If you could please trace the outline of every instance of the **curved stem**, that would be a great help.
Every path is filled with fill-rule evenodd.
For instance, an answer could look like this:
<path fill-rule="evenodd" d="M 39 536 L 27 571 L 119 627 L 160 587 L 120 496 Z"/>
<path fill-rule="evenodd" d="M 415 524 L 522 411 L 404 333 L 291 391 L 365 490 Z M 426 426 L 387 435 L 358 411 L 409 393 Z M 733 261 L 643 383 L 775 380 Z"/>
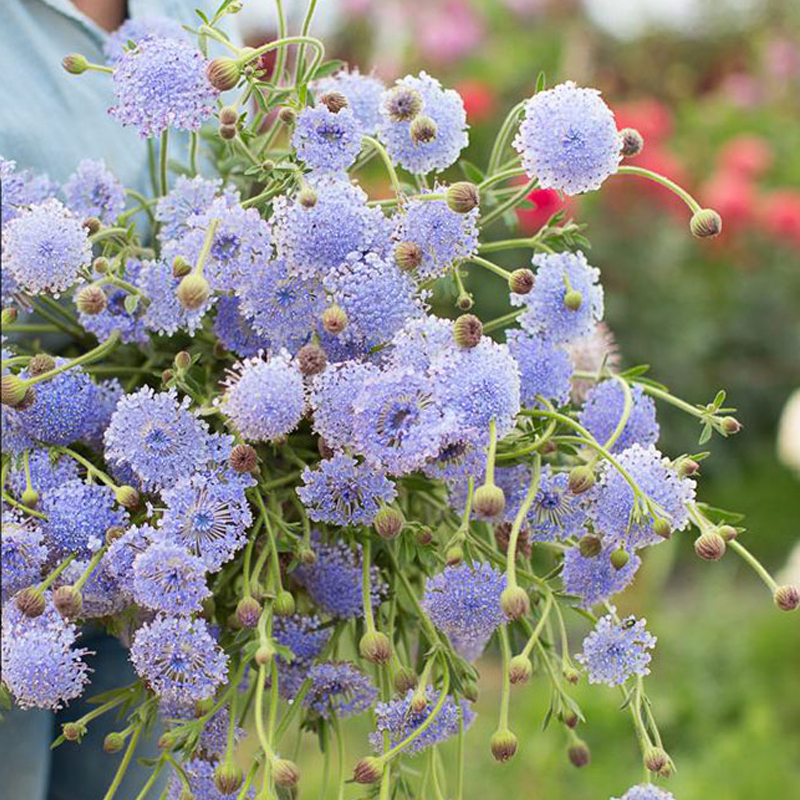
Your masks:
<path fill-rule="evenodd" d="M 520 112 L 524 109 L 526 101 L 519 101 L 508 113 L 494 141 L 488 164 L 487 170 L 490 175 L 497 170 L 512 129 L 517 120 Z"/>
<path fill-rule="evenodd" d="M 129 742 L 125 753 L 113 780 L 106 793 L 103 800 L 112 800 L 116 793 L 129 766 L 143 730 L 143 723 L 139 723 L 136 728 Z"/>
<path fill-rule="evenodd" d="M 399 203 L 402 197 L 402 191 L 400 185 L 398 176 L 394 166 L 383 144 L 373 137 L 369 136 L 365 136 L 361 138 L 379 153 L 389 175 L 393 190 Z"/>
<path fill-rule="evenodd" d="M 533 503 L 539 488 L 541 469 L 541 455 L 537 452 L 534 457 L 531 481 L 527 492 L 514 520 L 509 536 L 507 551 L 506 574 L 508 587 L 513 587 L 517 585 L 516 572 L 516 554 L 519 535 L 524 521 Z"/>
<path fill-rule="evenodd" d="M 477 264 L 508 281 L 511 277 L 511 273 L 490 261 L 477 255 L 474 255 L 466 259 L 471 263 Z"/>
<path fill-rule="evenodd" d="M 84 363 L 99 359 L 116 346 L 119 340 L 119 332 L 114 330 L 107 339 L 91 350 L 67 362 L 48 371 L 32 377 L 23 380 L 24 386 L 31 386 L 51 379 L 57 375 L 69 369 Z"/>
<path fill-rule="evenodd" d="M 160 167 L 159 171 L 160 181 L 160 193 L 162 196 L 168 194 L 168 172 L 167 167 L 169 132 L 169 128 L 165 128 L 161 134 L 160 145 Z"/>
<path fill-rule="evenodd" d="M 625 174 L 636 175 L 658 183 L 667 188 L 680 198 L 689 208 L 694 213 L 702 209 L 700 204 L 684 189 L 666 177 L 647 169 L 640 167 L 626 165 L 619 167 L 616 174 Z"/>

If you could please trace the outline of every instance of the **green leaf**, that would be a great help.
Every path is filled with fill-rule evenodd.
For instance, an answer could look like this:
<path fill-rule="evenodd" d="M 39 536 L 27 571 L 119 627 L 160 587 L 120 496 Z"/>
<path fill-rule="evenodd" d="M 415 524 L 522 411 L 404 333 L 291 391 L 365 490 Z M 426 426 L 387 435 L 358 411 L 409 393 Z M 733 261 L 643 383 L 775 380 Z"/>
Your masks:
<path fill-rule="evenodd" d="M 312 80 L 316 80 L 334 73 L 346 66 L 344 61 L 337 59 L 333 59 L 322 64 L 316 69 L 312 77 Z"/>
<path fill-rule="evenodd" d="M 702 431 L 698 442 L 699 446 L 704 444 L 711 439 L 712 435 L 712 426 L 708 423 L 704 423 Z"/>
<path fill-rule="evenodd" d="M 195 8 L 195 12 L 206 25 L 208 25 L 209 21 L 207 17 L 204 12 L 200 9 L 199 8 Z"/>
<path fill-rule="evenodd" d="M 544 90 L 546 85 L 546 76 L 543 70 L 538 73 L 534 94 Z"/>
<path fill-rule="evenodd" d="M 465 177 L 470 181 L 477 184 L 481 183 L 485 179 L 485 174 L 481 169 L 471 162 L 465 159 L 460 159 L 459 165 Z"/>
<path fill-rule="evenodd" d="M 138 307 L 140 296 L 135 294 L 127 294 L 123 302 L 125 310 L 129 315 L 133 315 Z"/>
<path fill-rule="evenodd" d="M 726 394 L 725 390 L 720 390 L 716 395 L 714 400 L 712 404 L 715 410 L 720 408 L 724 402 L 726 398 Z"/>
<path fill-rule="evenodd" d="M 620 377 L 628 379 L 631 378 L 635 378 L 645 374 L 650 368 L 649 363 L 632 367 L 620 373 L 619 372 Z"/>

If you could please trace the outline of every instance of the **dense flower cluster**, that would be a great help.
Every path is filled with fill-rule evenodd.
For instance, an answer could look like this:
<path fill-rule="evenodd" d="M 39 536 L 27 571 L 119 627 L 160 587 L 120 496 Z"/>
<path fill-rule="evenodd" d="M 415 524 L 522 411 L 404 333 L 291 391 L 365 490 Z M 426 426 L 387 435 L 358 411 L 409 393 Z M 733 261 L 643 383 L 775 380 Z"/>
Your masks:
<path fill-rule="evenodd" d="M 129 21 L 106 42 L 107 69 L 73 53 L 64 60 L 68 72 L 106 71 L 117 100 L 109 112 L 158 148 L 160 195 L 152 200 L 124 188 L 104 161 L 84 159 L 63 186 L 2 159 L 3 358 L 2 692 L 23 708 L 56 709 L 83 694 L 89 673 L 78 627 L 89 619 L 123 640 L 140 681 L 106 695 L 100 709 L 121 708 L 130 742 L 163 716 L 160 766 L 180 762 L 165 791 L 169 799 L 271 796 L 298 783 L 299 767 L 280 755 L 289 727 L 316 734 L 327 750 L 345 718 L 371 710 L 372 729 L 352 777 L 359 783 L 403 780 L 406 794 L 416 797 L 416 772 L 394 762 L 465 733 L 474 718 L 476 662 L 485 651 L 502 657 L 501 723 L 490 744 L 500 762 L 515 755 L 509 689 L 537 673 L 553 685 L 554 719 L 575 727 L 570 683 L 580 677 L 570 653 L 568 616 L 585 622 L 632 582 L 648 549 L 693 524 L 698 556 L 715 561 L 731 548 L 755 563 L 728 517 L 695 501 L 697 462 L 686 453 L 667 458 L 658 448 L 656 401 L 671 403 L 699 419 L 705 439 L 739 431 L 721 396 L 706 406 L 682 402 L 637 370 L 622 370 L 604 315 L 600 270 L 587 261 L 575 224 L 556 217 L 542 237 L 487 241 L 491 223 L 509 220 L 522 198 L 511 182 L 527 176 L 566 195 L 595 189 L 619 167 L 624 141 L 598 92 L 567 84 L 539 91 L 502 123 L 485 177 L 456 181 L 449 172 L 470 140 L 462 97 L 424 72 L 391 84 L 322 59 L 321 45 L 310 35 L 239 50 L 215 25 L 239 4 L 227 4 L 201 27 L 197 48 L 189 30 L 157 16 Z M 577 661 L 590 682 L 631 686 L 648 673 L 655 639 L 634 616 L 620 622 L 612 609 L 586 637 Z M 262 793 L 243 783 L 231 753 L 252 713 Z M 512 313 L 486 321 L 471 312 L 476 270 L 486 270 Z M 512 272 L 484 257 L 522 242 L 535 252 Z M 387 173 L 383 196 L 368 195 L 355 176 L 368 160 Z M 797 588 L 770 584 L 777 607 L 789 611 L 800 605 Z M 630 788 L 623 800 L 669 800 L 669 793 L 650 785 Z M 268 53 L 295 46 L 289 68 L 273 75 Z M 638 689 L 627 696 L 637 720 L 647 700 Z M 712 212 L 692 221 L 694 234 L 708 234 Z M 206 51 L 224 43 L 226 55 L 208 60 Z M 79 740 L 85 719 L 63 734 Z M 247 97 L 223 98 L 240 84 Z M 480 169 L 462 161 L 464 176 Z"/>

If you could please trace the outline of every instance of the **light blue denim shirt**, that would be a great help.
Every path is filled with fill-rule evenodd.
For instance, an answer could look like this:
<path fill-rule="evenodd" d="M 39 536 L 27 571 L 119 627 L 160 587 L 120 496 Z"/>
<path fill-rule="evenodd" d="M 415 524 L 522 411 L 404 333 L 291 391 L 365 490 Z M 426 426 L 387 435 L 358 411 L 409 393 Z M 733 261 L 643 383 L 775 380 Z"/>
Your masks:
<path fill-rule="evenodd" d="M 148 182 L 146 141 L 132 128 L 124 128 L 107 112 L 114 102 L 111 75 L 88 71 L 80 76 L 68 74 L 61 66 L 62 57 L 69 52 L 82 53 L 92 62 L 104 65 L 103 46 L 108 34 L 83 14 L 68 0 L 0 0 L 0 155 L 17 162 L 18 167 L 48 173 L 55 181 L 64 182 L 83 158 L 103 159 L 125 186 L 141 191 L 146 189 Z M 158 14 L 171 17 L 196 27 L 195 7 L 207 11 L 218 5 L 217 0 L 128 0 L 129 17 Z M 180 146 L 175 136 L 172 146 Z"/>

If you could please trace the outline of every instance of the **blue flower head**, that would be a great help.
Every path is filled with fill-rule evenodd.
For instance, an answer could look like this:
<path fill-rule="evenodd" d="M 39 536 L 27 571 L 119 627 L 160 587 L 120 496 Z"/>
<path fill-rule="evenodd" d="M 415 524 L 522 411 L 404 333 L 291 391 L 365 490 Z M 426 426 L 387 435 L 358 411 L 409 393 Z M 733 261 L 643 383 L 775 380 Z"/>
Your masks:
<path fill-rule="evenodd" d="M 628 551 L 629 559 L 623 569 L 618 569 L 611 563 L 610 556 L 616 545 L 606 544 L 598 555 L 590 557 L 582 555 L 578 547 L 572 547 L 565 552 L 563 570 L 561 575 L 565 592 L 578 597 L 580 606 L 586 609 L 603 602 L 622 591 L 631 583 L 641 563 L 641 559 L 633 551 Z"/>
<path fill-rule="evenodd" d="M 322 621 L 315 615 L 305 615 L 295 614 L 288 617 L 274 617 L 272 634 L 275 641 L 291 650 L 293 655 L 290 661 L 280 655 L 276 656 L 279 676 L 278 681 L 280 695 L 287 700 L 295 697 L 307 675 L 314 659 L 319 655 L 330 637 L 330 628 L 324 627 Z"/>
<path fill-rule="evenodd" d="M 114 65 L 122 59 L 126 52 L 128 43 L 133 42 L 137 44 L 146 37 L 186 40 L 187 35 L 180 23 L 172 18 L 155 14 L 148 14 L 125 20 L 122 25 L 109 35 L 104 44 L 103 50 L 107 63 Z"/>
<path fill-rule="evenodd" d="M 611 800 L 675 800 L 674 795 L 665 789 L 654 784 L 647 783 L 634 786 L 629 789 L 625 793 L 621 798 L 611 798 Z"/>
<path fill-rule="evenodd" d="M 214 303 L 216 296 L 211 294 L 208 300 L 198 309 L 190 311 L 182 306 L 176 294 L 180 280 L 173 276 L 172 265 L 164 259 L 156 261 L 143 261 L 136 280 L 136 286 L 150 302 L 141 313 L 141 322 L 147 330 L 171 336 L 179 330 L 184 330 L 193 335 L 202 322 L 204 316 Z"/>
<path fill-rule="evenodd" d="M 222 179 L 206 179 L 199 176 L 191 178 L 181 175 L 177 177 L 173 187 L 166 195 L 159 198 L 156 204 L 154 216 L 161 225 L 158 237 L 165 242 L 179 239 L 190 231 L 189 220 L 207 211 L 218 196 L 224 198 L 226 204 L 231 206 L 239 202 L 239 193 L 232 187 L 222 188 Z"/>
<path fill-rule="evenodd" d="M 552 188 L 571 195 L 598 188 L 607 177 L 616 172 L 621 159 L 621 144 L 613 114 L 595 89 L 579 88 L 572 82 L 566 82 L 551 89 L 537 93 L 525 103 L 525 115 L 514 142 L 528 176 L 537 179 L 540 188 Z"/>
<path fill-rule="evenodd" d="M 589 335 L 604 314 L 604 298 L 602 286 L 598 283 L 600 271 L 588 264 L 582 252 L 573 253 L 537 254 L 533 259 L 533 263 L 537 268 L 534 288 L 526 295 L 511 294 L 510 299 L 513 305 L 525 307 L 519 321 L 522 327 L 532 333 L 541 335 L 557 344 L 565 344 Z M 566 296 L 569 291 L 580 293 L 580 305 L 576 308 L 566 306 Z"/>
<path fill-rule="evenodd" d="M 573 363 L 568 353 L 541 335 L 515 329 L 507 331 L 506 338 L 509 349 L 519 366 L 521 399 L 522 404 L 529 409 L 539 405 L 538 395 L 557 406 L 566 403 L 569 399 L 573 369 Z"/>
<path fill-rule="evenodd" d="M 42 530 L 27 518 L 4 509 L 3 514 L 0 550 L 1 571 L 0 592 L 0 602 L 4 602 L 19 591 L 40 581 L 42 569 L 48 558 L 48 550 L 44 544 Z"/>
<path fill-rule="evenodd" d="M 131 598 L 123 591 L 103 558 L 93 570 L 81 589 L 81 610 L 80 615 L 82 619 L 92 619 L 111 616 L 119 613 L 131 603 Z M 54 586 L 73 585 L 89 567 L 89 560 L 85 558 L 71 562 L 61 575 Z"/>
<path fill-rule="evenodd" d="M 253 357 L 260 351 L 268 349 L 270 345 L 269 340 L 255 331 L 251 322 L 241 312 L 241 303 L 236 296 L 223 296 L 218 300 L 216 315 L 214 322 L 214 331 L 220 343 L 228 350 L 243 358 Z"/>
<path fill-rule="evenodd" d="M 340 719 L 362 713 L 370 707 L 377 697 L 377 691 L 370 678 L 349 662 L 327 662 L 311 666 L 308 672 L 311 686 L 303 701 L 305 706 L 312 709 L 325 719 L 329 719 L 333 715 Z"/>
<path fill-rule="evenodd" d="M 231 795 L 224 795 L 217 789 L 214 778 L 216 766 L 214 762 L 205 759 L 201 757 L 195 757 L 182 763 L 181 767 L 188 781 L 192 797 L 198 800 L 225 800 Z M 179 800 L 186 796 L 183 783 L 176 773 L 171 778 L 167 788 L 166 800 Z M 254 792 L 251 788 L 245 796 L 249 800 L 255 797 Z"/>
<path fill-rule="evenodd" d="M 361 127 L 352 110 L 348 108 L 344 108 L 335 113 L 330 110 L 324 104 L 313 108 L 305 107 L 298 116 L 291 139 L 291 143 L 299 158 L 311 169 L 319 173 L 333 173 L 348 169 L 355 160 L 361 148 Z"/>
<path fill-rule="evenodd" d="M 380 109 L 381 96 L 385 88 L 384 84 L 377 78 L 371 75 L 363 75 L 359 73 L 358 68 L 349 71 L 342 70 L 331 76 L 326 77 L 314 82 L 313 89 L 316 96 L 333 91 L 339 92 L 345 96 L 363 134 L 374 135 L 381 120 Z"/>
<path fill-rule="evenodd" d="M 28 466 L 30 474 L 32 488 L 39 493 L 39 500 L 52 491 L 58 488 L 65 482 L 79 477 L 79 471 L 77 463 L 71 458 L 65 456 L 52 458 L 48 449 L 32 449 L 28 455 Z M 22 459 L 17 459 L 8 474 L 8 484 L 15 496 L 19 498 L 27 487 L 26 474 Z"/>
<path fill-rule="evenodd" d="M 589 430 L 598 442 L 604 444 L 613 434 L 623 415 L 625 396 L 623 388 L 617 380 L 610 379 L 601 382 L 589 391 L 584 407 L 578 417 L 580 423 Z M 645 446 L 657 443 L 659 433 L 659 426 L 656 419 L 656 410 L 654 401 L 645 394 L 641 386 L 635 385 L 630 388 L 631 398 L 630 413 L 619 437 L 610 448 L 612 452 L 621 452 L 636 443 Z"/>
<path fill-rule="evenodd" d="M 0 157 L 0 184 L 2 188 L 0 195 L 0 203 L 2 224 L 4 228 L 7 222 L 16 217 L 28 206 L 41 204 L 46 200 L 55 196 L 59 187 L 45 174 L 37 174 L 27 170 L 16 170 L 16 162 Z"/>
<path fill-rule="evenodd" d="M 587 521 L 587 513 L 581 502 L 568 488 L 568 474 L 564 472 L 556 473 L 549 464 L 542 468 L 540 476 L 540 484 L 528 517 L 531 541 L 550 541 L 572 537 L 578 537 L 582 534 Z"/>
<path fill-rule="evenodd" d="M 203 600 L 210 595 L 205 579 L 206 565 L 200 558 L 189 553 L 184 547 L 166 541 L 154 543 L 134 559 L 133 570 L 133 597 L 140 606 L 154 610 L 176 615 L 193 613 L 201 610 Z"/>
<path fill-rule="evenodd" d="M 105 224 L 109 224 L 115 220 L 123 210 L 125 205 L 125 194 L 123 185 L 108 168 L 103 160 L 82 159 L 63 187 L 63 192 L 68 208 L 81 218 L 95 217 Z"/>
<path fill-rule="evenodd" d="M 123 126 L 135 126 L 143 138 L 155 136 L 169 128 L 184 130 L 197 130 L 205 119 L 211 116 L 218 93 L 210 83 L 206 74 L 206 59 L 193 45 L 183 40 L 146 36 L 138 42 L 135 49 L 125 52 L 116 64 L 112 78 L 117 104 L 108 110 Z"/>
<path fill-rule="evenodd" d="M 394 87 L 383 94 L 381 110 L 383 120 L 378 130 L 378 134 L 392 160 L 410 172 L 418 174 L 444 170 L 455 162 L 468 143 L 466 115 L 462 99 L 454 89 L 443 89 L 440 82 L 423 71 L 417 76 L 409 75 L 397 81 Z M 413 119 L 398 119 L 393 107 L 393 101 L 400 89 L 416 93 L 419 111 L 415 116 L 424 115 L 432 120 L 435 127 L 435 135 L 430 141 L 415 141 L 412 137 Z"/>

